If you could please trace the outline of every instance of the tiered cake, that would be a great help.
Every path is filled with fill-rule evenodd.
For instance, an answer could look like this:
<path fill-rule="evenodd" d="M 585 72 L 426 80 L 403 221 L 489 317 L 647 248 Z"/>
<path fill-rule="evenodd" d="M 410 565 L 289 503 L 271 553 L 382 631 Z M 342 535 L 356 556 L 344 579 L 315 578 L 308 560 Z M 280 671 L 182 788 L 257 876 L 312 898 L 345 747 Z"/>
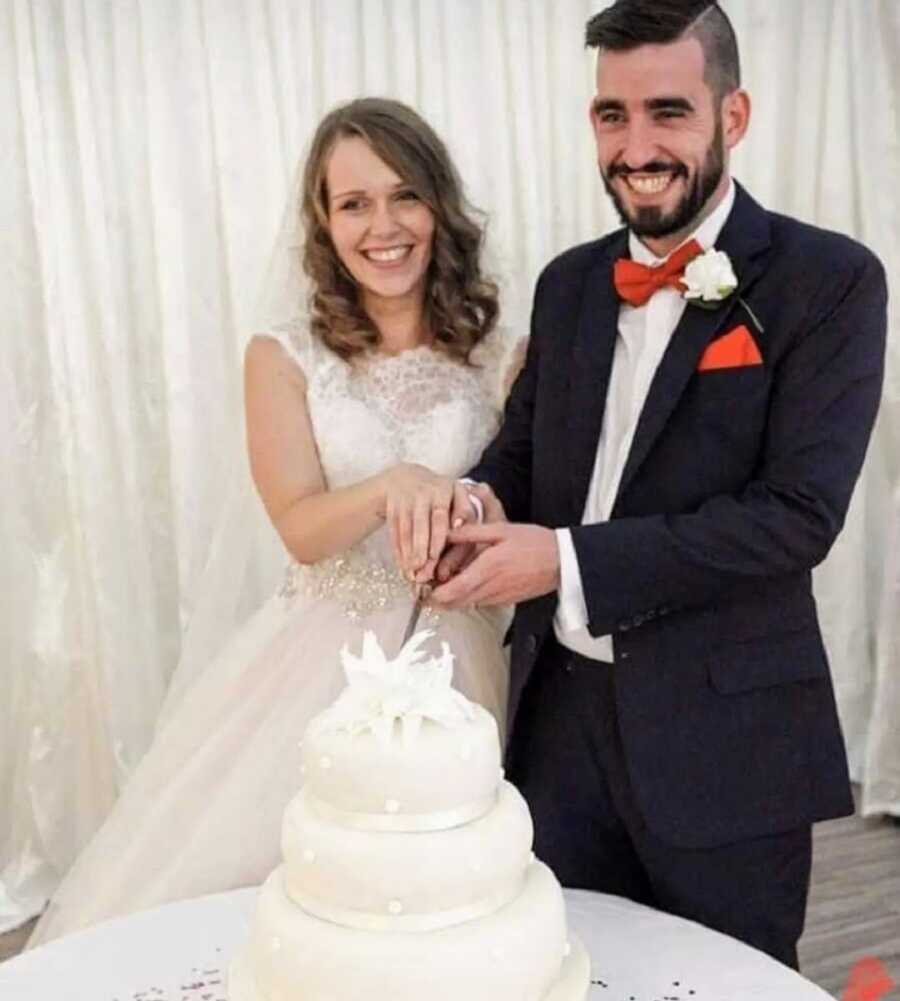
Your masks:
<path fill-rule="evenodd" d="M 310 723 L 302 745 L 304 786 L 285 811 L 282 841 L 284 862 L 263 884 L 250 940 L 233 961 L 229 979 L 229 1001 L 517 1001 L 584 1001 L 589 985 L 589 961 L 581 944 L 567 937 L 563 892 L 551 871 L 531 854 L 532 826 L 529 810 L 517 790 L 503 779 L 495 718 L 451 688 L 452 656 L 445 645 L 441 657 L 427 660 L 421 648 L 431 634 L 419 633 L 393 662 L 386 659 L 372 634 L 366 634 L 362 658 L 342 653 L 349 684 L 337 701 Z"/>

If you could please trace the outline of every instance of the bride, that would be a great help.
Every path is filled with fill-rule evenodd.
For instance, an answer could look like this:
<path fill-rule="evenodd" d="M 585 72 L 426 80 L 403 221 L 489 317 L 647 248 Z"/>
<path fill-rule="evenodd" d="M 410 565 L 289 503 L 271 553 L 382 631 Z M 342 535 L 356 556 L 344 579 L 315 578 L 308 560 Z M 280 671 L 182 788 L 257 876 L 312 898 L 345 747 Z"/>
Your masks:
<path fill-rule="evenodd" d="M 245 355 L 245 413 L 251 472 L 262 502 L 290 557 L 282 586 L 193 681 L 160 722 L 154 741 L 107 820 L 68 874 L 30 938 L 29 947 L 96 922 L 165 902 L 260 882 L 277 863 L 282 810 L 300 784 L 298 739 L 310 717 L 336 697 L 344 682 L 338 654 L 344 645 L 359 651 L 364 630 L 373 630 L 387 651 L 397 651 L 410 612 L 413 583 L 429 579 L 447 534 L 449 515 L 467 509 L 465 486 L 445 483 L 473 465 L 499 425 L 502 398 L 521 350 L 496 328 L 497 292 L 480 271 L 482 232 L 469 215 L 455 170 L 440 139 L 414 111 L 394 101 L 364 98 L 335 109 L 319 125 L 288 219 L 304 224 L 303 266 L 312 287 L 308 319 L 279 324 L 252 337 Z M 421 622 L 450 644 L 456 656 L 455 686 L 496 714 L 503 733 L 507 675 L 499 616 L 487 610 L 426 611 Z M 433 515 L 413 505 L 432 488 Z"/>

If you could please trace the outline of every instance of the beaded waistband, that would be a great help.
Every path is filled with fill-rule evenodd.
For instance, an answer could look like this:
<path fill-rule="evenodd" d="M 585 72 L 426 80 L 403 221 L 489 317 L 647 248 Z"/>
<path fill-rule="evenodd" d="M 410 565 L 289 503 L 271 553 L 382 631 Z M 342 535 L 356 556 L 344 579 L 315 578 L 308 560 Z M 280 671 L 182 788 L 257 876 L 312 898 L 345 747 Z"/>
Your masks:
<path fill-rule="evenodd" d="M 386 565 L 359 552 L 352 552 L 307 565 L 292 562 L 287 565 L 282 583 L 276 594 L 286 601 L 290 601 L 300 594 L 341 604 L 346 615 L 352 621 L 358 621 L 370 614 L 412 601 L 411 584 L 395 567 Z M 440 619 L 434 609 L 424 608 L 421 622 L 433 624 Z"/>

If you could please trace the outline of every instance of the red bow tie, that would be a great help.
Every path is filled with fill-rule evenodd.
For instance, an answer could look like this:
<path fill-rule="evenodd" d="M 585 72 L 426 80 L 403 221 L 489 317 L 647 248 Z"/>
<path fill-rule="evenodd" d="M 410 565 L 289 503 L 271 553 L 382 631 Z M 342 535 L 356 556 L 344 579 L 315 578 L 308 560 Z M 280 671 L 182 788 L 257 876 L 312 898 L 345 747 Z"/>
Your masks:
<path fill-rule="evenodd" d="M 667 286 L 680 289 L 684 269 L 693 259 L 703 253 L 703 249 L 696 240 L 691 240 L 676 251 L 661 266 L 651 267 L 626 258 L 615 261 L 614 282 L 617 293 L 626 302 L 634 306 L 643 306 L 657 290 Z"/>

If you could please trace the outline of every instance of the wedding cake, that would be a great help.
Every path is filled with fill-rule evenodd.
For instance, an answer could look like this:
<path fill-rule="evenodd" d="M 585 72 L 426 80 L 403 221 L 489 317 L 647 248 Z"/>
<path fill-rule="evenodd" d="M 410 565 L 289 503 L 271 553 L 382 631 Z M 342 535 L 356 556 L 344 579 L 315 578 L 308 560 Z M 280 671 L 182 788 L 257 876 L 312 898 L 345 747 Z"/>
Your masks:
<path fill-rule="evenodd" d="M 587 954 L 579 942 L 568 935 L 562 889 L 551 871 L 531 854 L 533 828 L 528 807 L 516 789 L 503 779 L 497 726 L 492 715 L 451 687 L 453 657 L 445 644 L 441 656 L 429 659 L 422 650 L 431 633 L 418 633 L 393 661 L 386 658 L 372 633 L 365 634 L 361 658 L 341 653 L 348 684 L 335 703 L 310 722 L 302 743 L 303 788 L 285 810 L 282 837 L 283 862 L 262 886 L 250 938 L 232 962 L 229 977 L 229 1001 L 523 1001 L 584 1001 L 591 977 Z"/>

